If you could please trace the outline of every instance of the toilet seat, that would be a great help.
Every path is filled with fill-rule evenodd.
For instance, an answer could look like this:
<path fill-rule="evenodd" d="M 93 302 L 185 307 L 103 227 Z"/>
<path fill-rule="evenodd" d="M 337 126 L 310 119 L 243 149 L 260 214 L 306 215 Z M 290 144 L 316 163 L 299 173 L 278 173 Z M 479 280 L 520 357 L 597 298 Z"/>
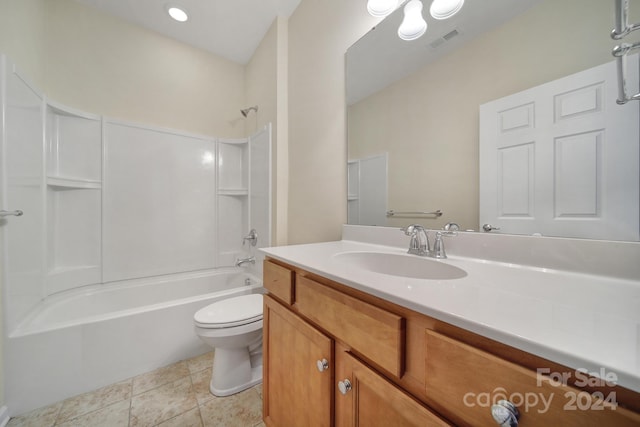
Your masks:
<path fill-rule="evenodd" d="M 196 326 L 209 329 L 218 329 L 235 327 L 261 321 L 263 316 L 263 296 L 260 294 L 251 294 L 225 299 L 211 304 L 197 311 L 194 316 Z"/>

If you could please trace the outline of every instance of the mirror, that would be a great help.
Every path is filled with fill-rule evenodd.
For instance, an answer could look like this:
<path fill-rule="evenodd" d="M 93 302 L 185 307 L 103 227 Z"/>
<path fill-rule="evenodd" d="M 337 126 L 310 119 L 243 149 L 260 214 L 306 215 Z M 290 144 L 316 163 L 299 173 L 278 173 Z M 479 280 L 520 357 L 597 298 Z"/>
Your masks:
<path fill-rule="evenodd" d="M 418 222 L 430 228 L 440 228 L 449 222 L 458 223 L 461 229 L 481 230 L 479 219 L 479 122 L 479 107 L 484 104 L 614 60 L 610 52 L 616 43 L 609 35 L 614 24 L 614 2 L 597 0 L 531 0 L 514 2 L 509 0 L 468 1 L 457 15 L 446 21 L 436 21 L 428 15 L 429 0 L 423 0 L 428 29 L 423 38 L 410 42 L 398 39 L 397 29 L 402 19 L 402 8 L 395 11 L 351 47 L 346 53 L 348 121 L 349 224 L 400 226 Z M 386 215 L 388 210 L 411 212 L 432 212 L 441 211 L 443 215 Z M 374 194 L 379 198 L 368 204 L 359 200 L 362 194 Z M 562 232 L 539 230 L 542 235 L 562 236 Z M 631 6 L 631 23 L 638 20 L 638 11 Z M 368 174 L 374 177 L 372 182 L 363 176 Z M 500 232 L 511 233 L 505 226 Z"/>

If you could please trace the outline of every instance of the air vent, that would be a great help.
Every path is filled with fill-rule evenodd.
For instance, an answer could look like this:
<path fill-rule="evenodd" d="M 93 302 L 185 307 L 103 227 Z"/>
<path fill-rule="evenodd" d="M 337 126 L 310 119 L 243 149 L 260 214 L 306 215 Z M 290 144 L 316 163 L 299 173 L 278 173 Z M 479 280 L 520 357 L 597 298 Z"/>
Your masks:
<path fill-rule="evenodd" d="M 440 37 L 436 39 L 432 42 L 430 44 L 431 48 L 437 48 L 446 42 L 451 40 L 453 38 L 460 34 L 457 29 L 455 29 L 451 31 Z"/>
<path fill-rule="evenodd" d="M 459 32 L 455 29 L 450 32 L 446 34 L 442 37 L 445 41 L 448 41 L 459 34 Z"/>

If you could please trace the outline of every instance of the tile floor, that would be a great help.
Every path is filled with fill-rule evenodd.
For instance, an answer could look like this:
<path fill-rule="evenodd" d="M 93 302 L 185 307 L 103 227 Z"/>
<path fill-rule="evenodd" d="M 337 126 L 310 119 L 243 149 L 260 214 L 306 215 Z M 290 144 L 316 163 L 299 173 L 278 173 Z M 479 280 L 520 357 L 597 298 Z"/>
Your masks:
<path fill-rule="evenodd" d="M 158 426 L 163 427 L 207 427 L 211 426 L 264 427 L 262 420 L 262 387 L 259 385 L 238 394 L 224 398 L 215 397 L 208 391 L 213 355 L 213 351 L 192 359 L 187 360 L 81 395 L 54 404 L 11 419 L 6 427 L 120 427 Z"/>

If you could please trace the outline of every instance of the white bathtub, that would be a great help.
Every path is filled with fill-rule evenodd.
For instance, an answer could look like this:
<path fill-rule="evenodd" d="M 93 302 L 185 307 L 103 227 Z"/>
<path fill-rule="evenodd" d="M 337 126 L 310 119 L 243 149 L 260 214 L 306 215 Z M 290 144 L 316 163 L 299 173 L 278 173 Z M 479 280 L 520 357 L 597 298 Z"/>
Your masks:
<path fill-rule="evenodd" d="M 5 401 L 12 416 L 155 369 L 209 351 L 193 331 L 193 315 L 197 310 L 217 300 L 244 294 L 261 292 L 261 281 L 239 269 L 220 269 L 133 280 L 81 288 L 48 298 L 9 335 L 4 344 Z"/>

